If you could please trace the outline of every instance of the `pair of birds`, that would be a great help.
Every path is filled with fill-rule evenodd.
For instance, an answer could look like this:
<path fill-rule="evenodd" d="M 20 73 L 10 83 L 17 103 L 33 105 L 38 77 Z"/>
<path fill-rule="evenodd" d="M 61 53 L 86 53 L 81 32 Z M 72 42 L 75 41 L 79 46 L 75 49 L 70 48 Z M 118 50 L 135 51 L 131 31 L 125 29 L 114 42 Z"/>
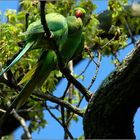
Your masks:
<path fill-rule="evenodd" d="M 48 41 L 44 36 L 44 30 L 40 20 L 39 20 L 30 24 L 27 30 L 27 37 L 26 41 L 25 46 L 19 54 L 11 63 L 11 64 L 1 71 L 3 72 L 0 73 L 0 77 L 6 72 L 16 63 L 20 60 L 20 59 L 28 50 L 37 49 L 43 48 L 46 51 L 43 51 L 35 66 L 30 70 L 20 82 L 21 85 L 24 81 L 28 81 L 20 92 L 19 94 L 13 102 L 11 106 L 14 108 L 19 109 L 26 101 L 36 86 L 41 86 L 47 77 L 49 76 L 50 72 L 57 68 L 57 56 L 53 48 L 54 47 L 50 45 L 49 39 Z M 62 58 L 66 64 L 83 50 L 84 44 L 84 37 L 82 31 L 83 25 L 83 21 L 86 13 L 84 9 L 80 7 L 76 7 L 73 12 L 73 16 L 69 16 L 65 18 L 63 15 L 56 13 L 51 13 L 46 15 L 46 19 L 48 26 L 48 27 L 51 32 L 54 39 L 55 40 Z"/>

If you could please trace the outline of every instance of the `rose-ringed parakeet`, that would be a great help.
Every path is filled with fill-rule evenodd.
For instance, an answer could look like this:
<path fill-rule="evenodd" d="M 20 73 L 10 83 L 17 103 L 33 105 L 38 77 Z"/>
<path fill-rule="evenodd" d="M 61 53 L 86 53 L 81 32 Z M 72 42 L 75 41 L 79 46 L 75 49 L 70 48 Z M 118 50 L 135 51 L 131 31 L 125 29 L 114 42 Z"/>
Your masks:
<path fill-rule="evenodd" d="M 40 20 L 39 20 L 30 24 L 25 34 L 27 34 L 27 37 L 25 42 L 25 46 L 15 59 L 12 61 L 10 65 L 8 65 L 5 69 L 4 68 L 0 74 L 0 77 L 11 68 L 14 64 L 18 62 L 25 53 L 30 49 L 38 49 L 42 48 L 49 49 L 53 49 L 51 45 L 50 47 L 49 41 L 44 36 L 44 30 Z M 57 45 L 61 47 L 65 42 L 67 38 L 68 31 L 68 27 L 66 18 L 62 15 L 57 13 L 49 13 L 51 14 L 47 14 L 46 17 L 47 23 L 50 31 L 55 40 Z"/>
<path fill-rule="evenodd" d="M 37 63 L 25 76 L 20 83 L 20 84 L 28 80 L 29 80 L 25 85 L 17 97 L 12 104 L 9 109 L 9 111 L 13 108 L 19 109 L 25 102 L 32 92 L 36 86 L 41 86 L 52 70 L 59 68 L 57 66 L 57 56 L 54 50 L 52 49 L 46 49 L 42 54 Z M 81 8 L 77 8 L 75 11 L 75 15 L 77 16 L 69 16 L 66 18 L 68 30 L 66 41 L 65 41 L 60 45 L 58 47 L 63 60 L 64 60 L 65 64 L 69 63 L 67 62 L 69 61 L 82 51 L 82 50 L 84 46 L 84 37 L 82 33 L 83 24 L 82 19 L 85 13 L 85 10 Z M 78 14 L 77 12 L 78 10 Z"/>

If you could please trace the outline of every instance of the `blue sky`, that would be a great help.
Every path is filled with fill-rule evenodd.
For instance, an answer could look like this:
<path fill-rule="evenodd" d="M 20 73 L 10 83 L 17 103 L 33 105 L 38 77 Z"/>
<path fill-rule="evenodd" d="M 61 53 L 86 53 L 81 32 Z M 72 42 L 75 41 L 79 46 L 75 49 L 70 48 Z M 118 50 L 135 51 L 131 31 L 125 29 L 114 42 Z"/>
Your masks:
<path fill-rule="evenodd" d="M 47 118 L 48 124 L 44 129 L 40 130 L 40 132 L 37 132 L 37 131 L 32 134 L 33 139 L 57 139 L 55 138 L 63 139 L 63 130 L 61 126 L 54 120 L 52 119 L 47 111 L 44 111 L 45 115 L 46 120 Z M 104 57 L 101 63 L 101 67 L 99 71 L 99 73 L 95 82 L 91 89 L 91 91 L 95 92 L 102 81 L 114 68 L 113 64 L 111 64 L 111 57 Z M 0 10 L 2 11 L 2 15 L 6 9 L 16 9 L 18 5 L 18 1 L 16 0 L 0 0 Z M 78 123 L 73 122 L 70 130 L 74 137 L 78 137 L 82 135 L 83 133 L 82 123 L 82 119 L 80 118 Z M 83 85 L 88 86 L 93 76 L 95 70 L 95 66 L 92 64 L 91 64 L 88 69 L 88 70 L 85 74 L 85 78 L 82 82 Z M 135 127 L 135 131 L 137 139 L 139 138 L 140 140 L 140 129 L 139 131 L 140 125 L 140 109 L 135 116 L 135 123 L 134 121 Z M 98 13 L 102 12 L 103 10 L 107 8 L 107 0 L 94 0 L 95 4 L 97 4 L 98 7 L 96 11 Z M 57 95 L 61 94 L 64 89 L 65 89 L 66 81 L 67 80 L 63 80 L 56 89 L 56 91 Z M 85 60 L 77 66 L 74 68 L 76 74 L 80 73 L 83 69 L 87 63 L 87 60 Z M 122 51 L 120 51 L 119 58 L 121 61 L 124 57 L 124 56 L 130 52 L 131 49 L 132 51 L 133 46 L 129 46 L 129 47 Z M 21 127 L 14 133 L 15 139 L 20 139 L 22 132 L 23 134 L 23 130 Z M 82 104 L 82 108 L 83 107 L 86 105 L 86 101 L 85 100 Z M 58 114 L 56 111 L 55 114 Z M 59 90 L 60 88 L 61 90 L 61 91 Z M 28 121 L 27 124 L 29 124 Z"/>

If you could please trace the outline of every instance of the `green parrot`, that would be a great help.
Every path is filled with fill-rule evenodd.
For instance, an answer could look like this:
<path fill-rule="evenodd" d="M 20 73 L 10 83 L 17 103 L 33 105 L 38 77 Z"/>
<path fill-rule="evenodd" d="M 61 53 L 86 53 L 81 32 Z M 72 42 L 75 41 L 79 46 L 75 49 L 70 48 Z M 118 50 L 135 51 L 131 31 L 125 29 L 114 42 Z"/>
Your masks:
<path fill-rule="evenodd" d="M 19 61 L 24 54 L 30 49 L 38 49 L 42 48 L 49 49 L 53 49 L 52 46 L 49 45 L 49 41 L 45 38 L 44 31 L 43 27 L 40 20 L 39 20 L 30 24 L 26 32 L 25 33 L 27 36 L 25 43 L 25 46 L 15 59 L 11 62 L 11 64 L 1 71 L 3 72 L 0 73 L 0 77 L 6 72 L 15 64 Z M 55 40 L 57 45 L 61 47 L 63 45 L 67 38 L 68 32 L 68 27 L 66 18 L 62 15 L 57 13 L 49 13 L 51 14 L 47 14 L 46 17 L 47 23 L 50 31 Z"/>
<path fill-rule="evenodd" d="M 37 86 L 40 87 L 49 75 L 52 70 L 58 69 L 57 62 L 58 62 L 56 53 L 55 52 L 53 49 L 48 49 L 48 46 L 47 48 L 41 55 L 38 61 L 34 67 L 26 74 L 20 82 L 19 84 L 23 84 L 26 80 L 27 82 L 19 94 L 15 99 L 12 104 L 9 108 L 8 111 L 10 111 L 14 108 L 19 109 L 26 101 L 30 95 Z M 72 59 L 80 53 L 81 53 L 84 47 L 84 36 L 82 30 L 83 32 L 83 22 L 85 14 L 86 13 L 85 10 L 79 7 L 77 7 L 74 12 L 74 16 L 69 16 L 65 19 L 67 23 L 65 26 L 67 25 L 67 27 L 66 31 L 63 31 L 63 34 L 66 34 L 64 35 L 58 35 L 64 38 L 65 38 L 65 41 L 60 41 L 61 39 L 56 40 L 56 42 L 59 48 L 59 50 L 63 60 L 65 63 L 66 64 Z M 33 26 L 34 23 L 30 24 Z M 67 37 L 64 37 L 62 36 L 66 36 L 67 33 Z M 30 28 L 32 27 L 30 26 L 29 26 Z M 43 30 L 43 29 L 44 28 L 40 29 Z M 39 44 L 42 42 L 38 43 Z"/>

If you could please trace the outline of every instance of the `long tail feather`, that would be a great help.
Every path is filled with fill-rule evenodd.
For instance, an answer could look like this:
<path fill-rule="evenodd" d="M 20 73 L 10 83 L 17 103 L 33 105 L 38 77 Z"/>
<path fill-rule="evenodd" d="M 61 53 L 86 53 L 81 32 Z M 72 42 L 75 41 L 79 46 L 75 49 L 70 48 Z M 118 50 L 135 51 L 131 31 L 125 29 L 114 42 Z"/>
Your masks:
<path fill-rule="evenodd" d="M 54 61 L 55 56 L 54 52 L 50 51 L 44 51 L 41 56 L 38 62 L 36 63 L 39 63 L 37 69 L 36 67 L 35 71 L 31 77 L 31 78 L 25 85 L 17 97 L 13 102 L 9 109 L 7 109 L 11 111 L 13 107 L 14 108 L 19 109 L 27 100 L 35 88 L 35 87 L 39 86 L 40 87 L 49 75 L 52 70 L 53 70 L 55 65 L 56 65 L 56 61 Z"/>
<path fill-rule="evenodd" d="M 30 49 L 34 42 L 29 42 L 31 43 L 28 43 L 25 47 L 18 55 L 11 63 L 11 64 L 4 69 L 0 72 L 0 77 L 6 72 L 15 64 L 19 61 L 24 54 Z"/>

